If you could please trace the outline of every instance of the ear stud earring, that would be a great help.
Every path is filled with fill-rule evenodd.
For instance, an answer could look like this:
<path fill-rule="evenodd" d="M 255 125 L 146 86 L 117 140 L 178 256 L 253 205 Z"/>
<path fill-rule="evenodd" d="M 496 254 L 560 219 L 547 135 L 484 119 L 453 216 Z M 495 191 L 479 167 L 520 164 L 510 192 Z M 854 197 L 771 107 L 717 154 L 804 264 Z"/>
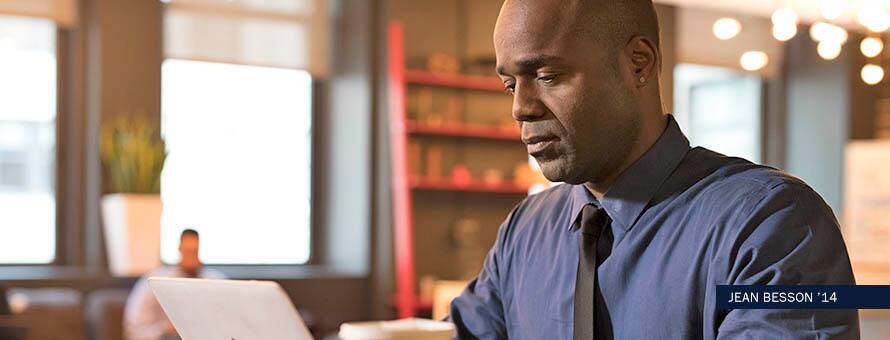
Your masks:
<path fill-rule="evenodd" d="M 645 83 L 646 79 L 645 76 L 641 76 L 639 79 L 640 83 Z"/>

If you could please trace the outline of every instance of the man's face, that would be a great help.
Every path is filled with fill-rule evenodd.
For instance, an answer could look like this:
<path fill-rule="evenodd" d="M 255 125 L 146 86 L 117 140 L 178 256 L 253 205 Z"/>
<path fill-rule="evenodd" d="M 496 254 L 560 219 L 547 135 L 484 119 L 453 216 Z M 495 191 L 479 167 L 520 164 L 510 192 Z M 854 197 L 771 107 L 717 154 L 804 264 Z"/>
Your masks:
<path fill-rule="evenodd" d="M 639 133 L 639 115 L 633 91 L 634 84 L 628 84 L 622 75 L 621 47 L 610 47 L 586 34 L 579 34 L 574 24 L 560 21 L 560 13 L 567 13 L 554 1 L 515 2 L 507 1 L 501 11 L 495 30 L 494 39 L 499 75 L 514 97 L 512 115 L 519 122 L 528 151 L 539 163 L 545 176 L 552 181 L 561 181 L 573 184 L 601 180 L 619 167 L 627 151 L 636 140 Z"/>
<path fill-rule="evenodd" d="M 182 236 L 179 249 L 181 257 L 179 267 L 186 275 L 195 277 L 202 266 L 202 264 L 199 259 L 199 238 L 196 236 L 187 234 Z"/>

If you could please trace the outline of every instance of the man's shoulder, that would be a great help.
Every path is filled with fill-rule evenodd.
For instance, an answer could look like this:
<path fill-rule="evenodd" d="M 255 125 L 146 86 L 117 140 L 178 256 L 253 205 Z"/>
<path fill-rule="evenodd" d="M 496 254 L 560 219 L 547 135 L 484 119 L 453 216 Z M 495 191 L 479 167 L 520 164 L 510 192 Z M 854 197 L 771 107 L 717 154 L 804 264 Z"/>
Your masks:
<path fill-rule="evenodd" d="M 721 211 L 738 216 L 748 216 L 761 213 L 771 213 L 767 210 L 785 208 L 787 213 L 816 214 L 834 218 L 831 209 L 818 193 L 804 181 L 785 171 L 772 167 L 755 164 L 744 159 L 724 156 L 698 147 L 700 153 L 697 157 L 717 164 L 695 184 L 690 187 L 691 202 L 702 211 Z"/>
<path fill-rule="evenodd" d="M 739 199 L 761 199 L 771 195 L 792 195 L 802 194 L 818 196 L 813 189 L 802 180 L 785 171 L 773 167 L 756 164 L 742 158 L 726 156 L 703 148 L 695 148 L 693 152 L 693 161 L 701 161 L 712 164 L 697 184 L 701 186 L 698 190 L 710 201 L 724 204 Z"/>

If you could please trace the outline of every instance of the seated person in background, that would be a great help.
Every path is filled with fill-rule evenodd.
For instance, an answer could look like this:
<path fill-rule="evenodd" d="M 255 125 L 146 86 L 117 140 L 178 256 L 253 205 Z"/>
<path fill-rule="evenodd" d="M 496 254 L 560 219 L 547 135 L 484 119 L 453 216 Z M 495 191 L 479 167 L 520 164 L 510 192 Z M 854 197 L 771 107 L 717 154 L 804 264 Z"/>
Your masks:
<path fill-rule="evenodd" d="M 179 249 L 180 255 L 180 262 L 175 266 L 163 267 L 146 274 L 137 282 L 127 300 L 124 313 L 124 335 L 126 340 L 143 340 L 178 339 L 174 328 L 149 288 L 147 280 L 150 277 L 212 278 L 223 278 L 223 275 L 215 271 L 204 268 L 199 259 L 199 235 L 197 231 L 191 229 L 187 229 L 181 232 Z"/>

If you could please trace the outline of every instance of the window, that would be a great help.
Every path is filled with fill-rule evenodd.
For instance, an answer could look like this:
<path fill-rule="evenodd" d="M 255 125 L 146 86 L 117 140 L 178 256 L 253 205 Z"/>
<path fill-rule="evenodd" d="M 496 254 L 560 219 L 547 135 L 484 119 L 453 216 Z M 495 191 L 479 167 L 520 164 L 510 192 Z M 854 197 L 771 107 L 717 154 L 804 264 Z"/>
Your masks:
<path fill-rule="evenodd" d="M 302 264 L 308 261 L 310 253 L 311 76 L 306 72 L 298 70 L 170 59 L 162 65 L 162 131 L 167 144 L 168 156 L 162 176 L 162 197 L 163 203 L 161 251 L 164 262 L 170 263 L 178 260 L 177 246 L 181 229 L 194 228 L 202 234 L 201 258 L 207 264 Z"/>
<path fill-rule="evenodd" d="M 0 263 L 13 264 L 40 264 L 51 263 L 55 257 L 56 236 L 54 183 L 55 155 L 56 82 L 55 25 L 49 20 L 31 19 L 0 15 L 0 236 Z"/>
<path fill-rule="evenodd" d="M 699 65 L 683 64 L 675 68 L 675 117 L 693 146 L 701 146 L 730 156 L 741 157 L 756 163 L 761 162 L 761 107 L 762 86 L 760 77 L 729 69 Z"/>

